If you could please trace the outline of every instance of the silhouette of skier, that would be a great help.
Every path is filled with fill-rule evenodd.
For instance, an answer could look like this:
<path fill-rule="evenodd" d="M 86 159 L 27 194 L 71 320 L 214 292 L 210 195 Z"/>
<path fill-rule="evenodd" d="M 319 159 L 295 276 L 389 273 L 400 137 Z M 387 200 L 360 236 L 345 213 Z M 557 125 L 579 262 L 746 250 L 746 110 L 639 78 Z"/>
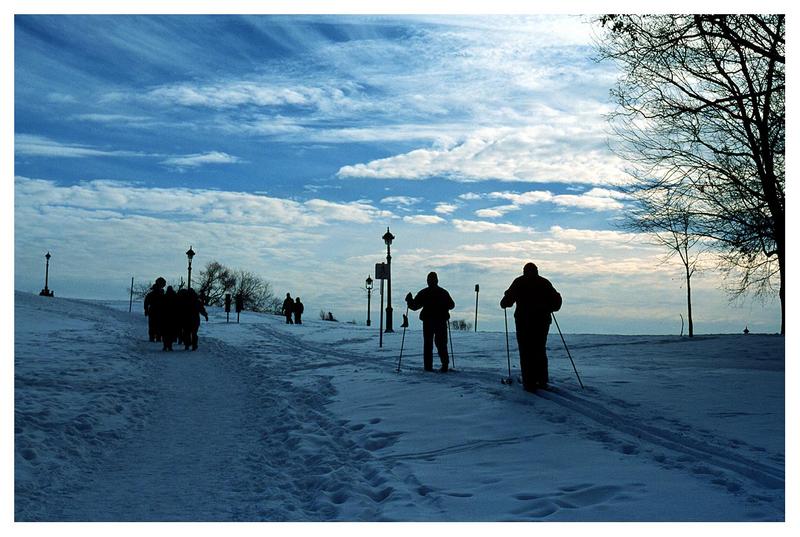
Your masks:
<path fill-rule="evenodd" d="M 423 324 L 423 363 L 425 371 L 433 371 L 433 346 L 435 343 L 441 363 L 440 372 L 447 372 L 449 368 L 449 358 L 447 346 L 447 324 L 450 318 L 449 311 L 456 306 L 448 291 L 438 285 L 438 277 L 436 272 L 430 272 L 427 277 L 428 287 L 421 290 L 414 296 L 409 292 L 405 298 L 408 308 L 414 311 L 422 309 L 419 317 Z"/>
<path fill-rule="evenodd" d="M 520 356 L 520 364 L 524 390 L 533 392 L 538 388 L 546 389 L 549 383 L 548 364 L 546 352 L 546 343 L 552 316 L 551 313 L 560 309 L 562 301 L 561 295 L 557 292 L 549 280 L 539 276 L 537 266 L 533 263 L 527 263 L 523 269 L 523 275 L 515 279 L 505 293 L 499 305 L 504 309 L 516 304 L 515 314 L 516 334 Z"/>
<path fill-rule="evenodd" d="M 302 314 L 304 310 L 304 306 L 301 301 L 300 297 L 296 297 L 295 303 L 293 304 L 294 324 L 302 324 L 302 319 L 301 321 Z"/>
<path fill-rule="evenodd" d="M 148 324 L 149 340 L 152 342 L 161 341 L 161 336 L 160 332 L 162 308 L 163 304 L 164 288 L 166 285 L 166 280 L 162 277 L 158 277 L 148 293 L 145 297 L 144 302 L 144 315 L 148 317 Z"/>
<path fill-rule="evenodd" d="M 294 306 L 294 302 L 289 293 L 286 293 L 286 298 L 283 303 L 282 308 L 282 312 L 286 318 L 286 324 L 293 324 L 292 317 Z"/>

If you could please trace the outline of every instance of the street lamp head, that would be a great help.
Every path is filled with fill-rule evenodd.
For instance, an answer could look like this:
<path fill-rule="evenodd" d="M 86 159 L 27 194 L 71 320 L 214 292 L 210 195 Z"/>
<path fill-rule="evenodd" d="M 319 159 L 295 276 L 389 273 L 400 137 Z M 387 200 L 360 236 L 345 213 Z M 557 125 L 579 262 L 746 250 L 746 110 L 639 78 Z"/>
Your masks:
<path fill-rule="evenodd" d="M 49 250 L 45 256 L 48 262 L 51 257 L 51 253 L 50 255 Z"/>
<path fill-rule="evenodd" d="M 395 237 L 395 236 L 390 233 L 389 228 L 387 225 L 387 231 L 382 237 L 385 242 L 389 247 Z"/>
<path fill-rule="evenodd" d="M 371 290 L 373 287 L 373 280 L 369 275 L 366 280 L 366 288 L 367 290 Z"/>
<path fill-rule="evenodd" d="M 195 253 L 193 250 L 191 246 L 190 247 L 190 248 L 186 253 L 187 256 L 190 263 L 195 255 Z"/>

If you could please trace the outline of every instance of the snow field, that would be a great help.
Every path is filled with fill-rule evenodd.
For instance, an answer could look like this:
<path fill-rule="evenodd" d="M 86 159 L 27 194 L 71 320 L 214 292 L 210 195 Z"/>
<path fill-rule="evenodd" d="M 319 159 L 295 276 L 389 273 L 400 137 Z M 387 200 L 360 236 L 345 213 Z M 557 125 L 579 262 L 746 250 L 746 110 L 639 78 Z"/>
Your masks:
<path fill-rule="evenodd" d="M 675 337 L 565 335 L 587 390 L 580 389 L 556 331 L 548 343 L 554 391 L 532 395 L 498 381 L 507 375 L 504 333 L 452 333 L 457 373 L 424 373 L 421 369 L 421 328 L 414 316 L 406 336 L 402 371 L 395 372 L 402 332 L 385 335 L 385 349 L 378 349 L 376 328 L 311 320 L 300 326 L 286 325 L 280 317 L 243 313 L 241 324 L 225 323 L 225 312 L 211 310 L 211 322 L 202 324 L 198 352 L 161 353 L 159 344 L 147 343 L 145 317 L 121 307 L 16 294 L 16 520 L 521 521 L 717 521 L 784 520 L 783 339 L 771 336 L 703 336 L 691 341 Z M 85 427 L 91 431 L 67 436 L 64 427 Z M 514 335 L 510 336 L 515 377 L 518 372 Z"/>

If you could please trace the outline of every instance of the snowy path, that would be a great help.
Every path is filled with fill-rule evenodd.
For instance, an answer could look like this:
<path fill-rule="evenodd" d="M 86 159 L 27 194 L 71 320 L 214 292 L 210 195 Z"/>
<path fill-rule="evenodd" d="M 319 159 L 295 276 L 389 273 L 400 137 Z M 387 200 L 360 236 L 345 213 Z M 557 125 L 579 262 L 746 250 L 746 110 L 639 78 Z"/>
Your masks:
<path fill-rule="evenodd" d="M 151 358 L 158 363 L 152 387 L 157 394 L 152 413 L 144 427 L 96 473 L 64 508 L 64 519 L 69 520 L 145 521 L 150 520 L 225 520 L 231 518 L 231 497 L 241 493 L 245 485 L 239 482 L 239 477 L 248 473 L 243 465 L 242 454 L 256 449 L 258 438 L 245 422 L 248 397 L 246 387 L 239 375 L 217 357 L 220 349 L 212 343 L 206 342 L 197 352 L 176 351 L 172 353 L 153 352 Z"/>
<path fill-rule="evenodd" d="M 420 332 L 409 331 L 402 372 L 395 372 L 400 334 L 386 335 L 384 349 L 377 349 L 373 330 L 319 321 L 291 327 L 272 316 L 244 315 L 242 324 L 224 323 L 224 314 L 214 310 L 210 323 L 203 323 L 199 351 L 162 353 L 159 345 L 142 341 L 144 319 L 95 305 L 17 295 L 16 394 L 16 476 L 17 512 L 19 520 L 366 521 L 782 520 L 784 516 L 783 388 L 783 344 L 781 339 L 698 338 L 690 347 L 680 340 L 654 337 L 574 336 L 586 389 L 581 391 L 557 347 L 550 350 L 555 391 L 532 395 L 499 383 L 506 359 L 496 353 L 502 334 L 455 334 L 457 374 L 424 374 L 420 369 Z M 756 380 L 762 389 L 745 389 Z"/>

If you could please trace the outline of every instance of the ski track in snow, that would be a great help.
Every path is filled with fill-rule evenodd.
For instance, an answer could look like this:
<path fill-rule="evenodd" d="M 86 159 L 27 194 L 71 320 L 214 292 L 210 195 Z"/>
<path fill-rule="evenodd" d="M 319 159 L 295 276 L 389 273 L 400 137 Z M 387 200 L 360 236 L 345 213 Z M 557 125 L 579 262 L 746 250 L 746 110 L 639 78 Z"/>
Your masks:
<path fill-rule="evenodd" d="M 749 448 L 758 455 L 758 461 L 712 442 L 687 426 L 677 427 L 684 429 L 679 433 L 646 424 L 646 418 L 635 416 L 625 416 L 611 409 L 614 405 L 629 413 L 631 405 L 621 400 L 602 401 L 603 394 L 590 387 L 586 392 L 596 399 L 591 400 L 555 387 L 550 390 L 537 392 L 537 396 L 548 400 L 603 426 L 604 431 L 611 430 L 650 444 L 701 460 L 704 464 L 717 467 L 721 470 L 729 470 L 769 488 L 780 489 L 784 487 L 784 467 L 775 467 L 759 462 L 763 457 L 763 449 Z M 374 363 L 369 357 L 352 353 L 319 348 L 291 337 L 293 348 L 316 353 L 322 356 L 338 356 L 341 360 L 316 363 L 308 366 L 315 369 L 342 365 L 342 360 L 365 368 Z M 460 370 L 455 376 L 454 385 L 466 388 L 480 387 L 496 396 L 502 394 L 502 388 L 497 389 L 494 383 L 487 384 L 484 373 L 466 373 Z M 626 454 L 638 453 L 641 449 L 623 441 L 621 449 Z M 610 444 L 614 444 L 607 431 L 597 439 Z M 740 442 L 728 441 L 736 449 L 749 447 Z M 784 457 L 775 457 L 782 463 Z M 695 473 L 705 473 L 694 468 Z M 736 485 L 730 484 L 731 489 L 736 489 Z"/>
<path fill-rule="evenodd" d="M 573 434 L 612 452 L 666 472 L 676 472 L 750 507 L 743 519 L 780 521 L 783 517 L 784 456 L 677 420 L 591 387 L 581 391 L 558 388 L 531 396 L 517 385 L 505 386 L 485 370 L 469 370 L 469 360 L 487 358 L 483 351 L 457 352 L 468 364 L 451 375 L 432 375 L 417 371 L 418 353 L 404 353 L 404 370 L 395 374 L 396 356 L 389 350 L 366 354 L 359 346 L 373 341 L 364 337 L 347 337 L 324 343 L 298 331 L 292 333 L 275 318 L 244 324 L 202 324 L 199 351 L 160 352 L 160 344 L 142 342 L 145 320 L 95 305 L 68 308 L 70 320 L 62 321 L 41 345 L 51 351 L 97 347 L 96 354 L 82 361 L 96 372 L 111 355 L 121 362 L 122 381 L 109 378 L 109 387 L 89 383 L 80 390 L 107 393 L 109 400 L 101 408 L 122 413 L 109 431 L 97 430 L 104 417 L 88 410 L 58 426 L 47 410 L 16 400 L 17 520 L 219 521 L 232 520 L 307 521 L 358 520 L 597 520 L 608 507 L 622 513 L 648 496 L 648 485 L 641 482 L 552 482 L 553 488 L 510 486 L 492 470 L 496 453 L 518 450 L 556 436 Z M 546 432 L 487 431 L 470 438 L 447 436 L 434 447 L 404 444 L 405 431 L 384 427 L 381 411 L 395 403 L 357 400 L 359 408 L 344 416 L 336 412 L 337 388 L 344 378 L 350 383 L 385 381 L 388 389 L 446 389 L 478 406 L 483 401 L 499 404 L 516 414 L 530 412 L 549 424 Z M 40 369 L 29 370 L 17 364 L 16 383 L 35 393 L 51 393 L 54 400 L 82 381 L 81 369 L 42 376 Z M 33 481 L 22 470 L 35 472 L 42 434 L 60 427 L 72 465 L 49 465 L 54 472 L 49 481 L 44 471 Z M 440 479 L 459 458 L 486 454 L 484 466 L 455 477 L 450 487 Z M 17 353 L 29 360 L 38 346 L 17 329 Z M 98 347 L 98 332 L 110 336 Z M 472 514 L 477 501 L 484 509 Z"/>
<path fill-rule="evenodd" d="M 551 422 L 569 424 L 569 428 L 582 430 L 584 436 L 626 456 L 646 457 L 664 468 L 684 472 L 720 487 L 733 494 L 746 493 L 748 481 L 781 493 L 780 497 L 751 495 L 748 500 L 754 504 L 782 501 L 784 482 L 783 455 L 774 454 L 768 457 L 777 464 L 764 464 L 765 450 L 734 439 L 727 439 L 695 429 L 677 420 L 669 420 L 668 428 L 657 427 L 649 423 L 665 418 L 634 412 L 639 404 L 609 397 L 594 388 L 572 392 L 554 387 L 548 391 L 540 391 L 535 395 L 557 405 L 560 409 L 537 407 L 537 412 L 544 413 Z M 372 357 L 351 351 L 333 350 L 329 346 L 321 347 L 283 333 L 294 349 L 320 355 L 321 360 L 297 370 L 337 367 L 346 364 L 386 371 L 387 363 L 377 363 Z M 577 488 L 580 498 L 595 498 L 594 502 L 575 502 L 563 498 L 554 502 L 551 497 L 561 497 L 565 490 L 536 496 L 546 498 L 543 508 L 535 507 L 525 515 L 534 518 L 546 518 L 562 508 L 574 508 L 603 502 L 605 497 L 612 498 L 617 487 L 588 484 Z M 455 388 L 470 391 L 480 390 L 493 397 L 507 398 L 509 388 L 487 380 L 485 372 L 467 372 L 460 370 L 453 375 L 437 378 L 437 382 L 445 382 Z M 438 456 L 507 443 L 517 443 L 539 435 L 487 441 L 479 440 L 438 450 L 392 455 L 389 459 L 434 459 Z M 537 404 L 528 393 L 514 399 L 515 403 L 525 405 Z M 481 351 L 459 352 L 462 357 L 470 355 L 481 357 Z M 364 340 L 340 340 L 340 343 L 359 343 Z M 625 345 L 642 345 L 644 341 L 633 341 Z M 576 490 L 567 490 L 566 494 L 575 496 Z M 514 510 L 513 514 L 521 514 L 525 510 Z"/>

